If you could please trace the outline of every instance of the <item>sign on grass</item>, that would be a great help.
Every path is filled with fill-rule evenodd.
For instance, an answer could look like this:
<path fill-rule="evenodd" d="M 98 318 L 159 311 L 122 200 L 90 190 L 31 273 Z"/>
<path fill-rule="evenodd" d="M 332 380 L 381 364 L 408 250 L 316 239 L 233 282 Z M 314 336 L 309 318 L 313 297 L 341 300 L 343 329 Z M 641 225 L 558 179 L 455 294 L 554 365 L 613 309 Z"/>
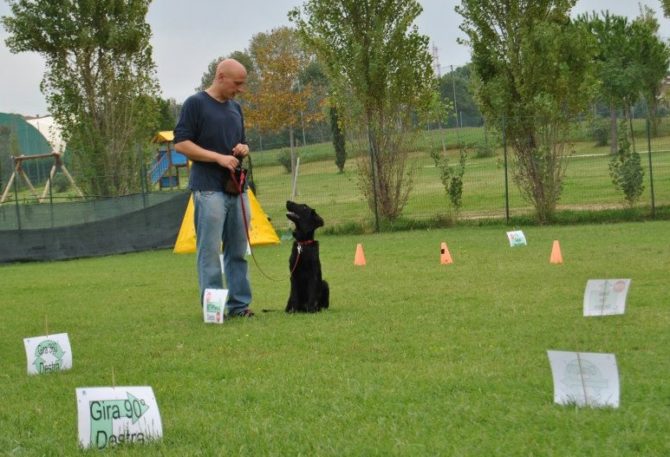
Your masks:
<path fill-rule="evenodd" d="M 228 289 L 208 289 L 210 288 L 204 290 L 203 301 L 203 317 L 205 323 L 211 323 L 222 324 L 224 320 L 225 305 L 227 300 L 228 293 Z"/>
<path fill-rule="evenodd" d="M 597 407 L 604 407 L 608 406 L 616 408 L 619 406 L 619 379 L 616 359 L 613 354 L 569 352 L 549 350 L 548 354 L 552 372 L 554 388 L 554 402 L 558 404 Z"/>
<path fill-rule="evenodd" d="M 160 414 L 152 388 L 147 386 L 136 386 L 134 387 L 88 387 L 76 389 L 78 420 L 78 427 L 79 445 L 83 448 L 92 448 L 103 449 L 123 443 L 144 443 L 162 437 L 162 424 Z"/>
<path fill-rule="evenodd" d="M 584 316 L 596 316 L 624 314 L 627 295 L 631 281 L 631 279 L 592 279 L 587 281 L 584 295 L 583 306 L 583 310 Z"/>
<path fill-rule="evenodd" d="M 68 335 L 66 332 L 61 334 L 33 337 L 24 339 L 24 343 L 27 359 L 27 372 L 31 375 L 67 370 L 72 369 L 72 353 Z"/>
<path fill-rule="evenodd" d="M 520 229 L 516 231 L 512 231 L 506 232 L 509 241 L 510 247 L 523 246 L 527 245 L 526 239 L 524 233 Z"/>

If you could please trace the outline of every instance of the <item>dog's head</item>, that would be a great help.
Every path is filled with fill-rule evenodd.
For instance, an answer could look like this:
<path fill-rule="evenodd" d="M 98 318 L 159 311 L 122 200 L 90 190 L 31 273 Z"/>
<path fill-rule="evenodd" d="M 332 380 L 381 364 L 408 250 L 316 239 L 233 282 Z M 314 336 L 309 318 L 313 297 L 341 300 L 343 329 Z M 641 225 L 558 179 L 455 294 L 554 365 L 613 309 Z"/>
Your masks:
<path fill-rule="evenodd" d="M 313 239 L 315 230 L 324 225 L 324 221 L 317 213 L 314 209 L 305 204 L 300 204 L 290 201 L 286 201 L 286 207 L 288 211 L 286 214 L 287 218 L 295 224 L 295 229 L 293 233 L 294 238 L 298 241 L 305 241 Z"/>

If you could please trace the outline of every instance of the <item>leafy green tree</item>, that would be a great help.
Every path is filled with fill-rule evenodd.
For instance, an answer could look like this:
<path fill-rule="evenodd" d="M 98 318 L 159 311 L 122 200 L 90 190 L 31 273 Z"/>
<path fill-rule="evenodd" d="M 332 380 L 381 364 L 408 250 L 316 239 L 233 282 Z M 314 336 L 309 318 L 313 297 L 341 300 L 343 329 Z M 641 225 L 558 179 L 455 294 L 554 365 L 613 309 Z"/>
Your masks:
<path fill-rule="evenodd" d="M 659 35 L 659 24 L 654 15 L 653 11 L 646 6 L 641 12 L 640 16 L 633 21 L 631 37 L 633 48 L 638 50 L 634 55 L 638 69 L 637 73 L 638 89 L 648 108 L 648 112 L 651 122 L 652 136 L 658 136 L 658 103 L 661 92 L 662 83 L 667 73 L 670 62 L 670 46 Z"/>
<path fill-rule="evenodd" d="M 670 0 L 661 0 L 661 2 L 665 17 L 670 17 Z"/>
<path fill-rule="evenodd" d="M 251 56 L 247 53 L 243 51 L 234 51 L 226 57 L 221 56 L 213 60 L 209 63 L 208 67 L 201 77 L 201 81 L 199 86 L 194 89 L 197 91 L 201 91 L 206 89 L 211 85 L 216 73 L 216 70 L 218 63 L 226 58 L 231 58 L 236 60 L 243 64 L 247 71 L 247 84 L 252 77 L 255 70 Z"/>
<path fill-rule="evenodd" d="M 463 125 L 472 126 L 477 126 L 481 125 L 482 115 L 476 102 L 472 88 L 471 80 L 472 74 L 471 63 L 457 68 L 443 75 L 438 81 L 440 94 L 443 101 L 447 102 L 450 106 L 454 107 L 453 114 L 448 120 L 448 126 L 451 127 L 457 126 L 461 120 Z"/>
<path fill-rule="evenodd" d="M 647 8 L 641 10 L 641 15 L 630 23 L 627 18 L 609 14 L 609 12 L 580 16 L 578 20 L 586 26 L 597 42 L 596 67 L 596 74 L 600 84 L 600 99 L 609 105 L 610 115 L 610 142 L 612 154 L 617 153 L 618 125 L 618 111 L 622 110 L 629 121 L 632 116 L 632 107 L 641 96 L 646 102 L 652 122 L 652 130 L 656 135 L 657 127 L 656 115 L 661 84 L 670 63 L 670 48 L 658 35 L 659 25 L 651 9 Z"/>
<path fill-rule="evenodd" d="M 12 16 L 2 17 L 2 23 L 9 34 L 6 43 L 11 52 L 37 52 L 46 59 L 46 71 L 41 84 L 50 112 L 62 127 L 79 181 L 92 195 L 114 195 L 140 190 L 142 154 L 138 153 L 138 145 L 146 146 L 156 127 L 157 112 L 156 101 L 158 90 L 150 42 L 151 30 L 145 20 L 150 0 L 83 0 L 75 2 L 65 2 L 54 0 L 9 0 Z"/>
<path fill-rule="evenodd" d="M 618 110 L 623 109 L 628 117 L 631 104 L 637 97 L 639 85 L 637 81 L 638 73 L 634 55 L 637 51 L 633 46 L 630 37 L 631 27 L 626 17 L 609 14 L 606 10 L 601 16 L 594 12 L 590 15 L 580 16 L 578 19 L 594 37 L 597 44 L 595 59 L 596 76 L 599 81 L 599 98 L 609 106 L 610 116 L 610 145 L 612 154 L 616 154 L 618 133 Z"/>
<path fill-rule="evenodd" d="M 550 221 L 560 197 L 565 170 L 570 149 L 567 138 L 571 119 L 583 110 L 590 99 L 595 82 L 592 76 L 593 43 L 585 29 L 570 22 L 569 13 L 576 0 L 511 0 L 503 2 L 496 0 L 463 0 L 456 10 L 464 19 L 461 28 L 466 34 L 471 47 L 477 97 L 488 125 L 496 128 L 503 133 L 514 152 L 513 178 L 525 198 L 534 206 L 539 222 Z"/>
<path fill-rule="evenodd" d="M 461 146 L 459 150 L 459 160 L 456 166 L 450 164 L 446 151 L 441 152 L 438 150 L 431 151 L 431 157 L 440 173 L 440 179 L 443 185 L 449 200 L 451 211 L 457 216 L 462 205 L 463 183 L 463 178 L 465 171 L 467 156 L 467 151 L 465 147 Z"/>
<path fill-rule="evenodd" d="M 420 34 L 414 22 L 423 9 L 417 0 L 308 0 L 302 7 L 293 9 L 289 14 L 289 19 L 296 24 L 300 35 L 308 46 L 316 52 L 332 84 L 334 100 L 347 131 L 355 138 L 366 138 L 371 161 L 359 161 L 360 185 L 378 224 L 380 216 L 392 221 L 400 215 L 411 190 L 413 173 L 407 159 L 411 144 L 411 133 L 416 130 L 415 114 L 429 105 L 435 83 L 427 37 Z"/>
<path fill-rule="evenodd" d="M 161 131 L 168 130 L 172 130 L 176 124 L 177 114 L 179 108 L 178 107 L 174 99 L 167 99 L 157 98 L 156 102 L 158 107 L 158 122 L 157 129 Z"/>
<path fill-rule="evenodd" d="M 335 161 L 340 173 L 344 173 L 344 168 L 346 161 L 346 140 L 339 118 L 336 107 L 332 106 L 329 109 L 330 118 L 332 133 L 332 140 L 336 155 Z"/>
<path fill-rule="evenodd" d="M 618 149 L 617 154 L 612 157 L 609 163 L 609 170 L 612 181 L 616 189 L 622 191 L 625 199 L 629 206 L 633 207 L 636 202 L 639 198 L 644 190 L 644 171 L 641 164 L 640 154 L 633 150 L 631 153 L 631 144 L 624 120 L 622 128 L 619 130 Z"/>

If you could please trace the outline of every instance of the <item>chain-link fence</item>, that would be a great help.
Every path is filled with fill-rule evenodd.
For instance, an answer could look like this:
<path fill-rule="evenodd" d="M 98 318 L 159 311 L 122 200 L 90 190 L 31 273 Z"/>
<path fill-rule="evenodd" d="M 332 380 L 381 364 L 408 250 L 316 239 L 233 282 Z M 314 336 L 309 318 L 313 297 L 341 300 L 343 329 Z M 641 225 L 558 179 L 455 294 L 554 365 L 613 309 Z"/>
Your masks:
<path fill-rule="evenodd" d="M 501 136 L 479 121 L 466 126 L 423 131 L 413 142 L 406 171 L 412 174 L 412 189 L 400 216 L 402 220 L 424 220 L 451 217 L 455 214 L 433 158 L 436 153 L 447 157 L 449 166 L 457 164 L 461 148 L 467 151 L 459 218 L 503 218 L 534 213 L 534 207 L 523 198 L 513 179 L 514 152 Z M 361 189 L 357 164 L 370 160 L 364 146 L 355 151 L 350 144 L 344 170 L 337 169 L 333 144 L 326 142 L 299 146 L 292 151 L 298 159 L 295 173 L 291 173 L 291 148 L 258 151 L 252 142 L 252 170 L 256 196 L 277 230 L 282 231 L 289 226 L 285 213 L 285 201 L 291 199 L 309 204 L 318 209 L 330 227 L 357 225 L 374 226 L 374 216 Z M 80 224 L 112 218 L 150 205 L 176 190 L 183 191 L 187 188 L 187 168 L 171 169 L 165 173 L 177 173 L 181 179 L 154 180 L 146 171 L 153 168 L 148 163 L 144 170 L 138 170 L 143 176 L 145 193 L 118 199 L 82 199 L 59 174 L 51 181 L 33 183 L 47 192 L 31 192 L 21 180 L 15 180 L 5 202 L 0 205 L 0 238 L 3 230 L 29 230 Z M 611 145 L 607 144 L 608 118 L 597 121 L 575 121 L 571 139 L 571 149 L 557 211 L 576 210 L 596 211 L 629 207 L 622 191 L 615 188 L 610 171 Z M 639 212 L 651 214 L 658 208 L 670 205 L 670 119 L 660 119 L 653 137 L 645 119 L 636 119 L 625 128 L 632 133 L 630 150 L 640 154 L 643 176 L 643 191 L 633 205 Z"/>

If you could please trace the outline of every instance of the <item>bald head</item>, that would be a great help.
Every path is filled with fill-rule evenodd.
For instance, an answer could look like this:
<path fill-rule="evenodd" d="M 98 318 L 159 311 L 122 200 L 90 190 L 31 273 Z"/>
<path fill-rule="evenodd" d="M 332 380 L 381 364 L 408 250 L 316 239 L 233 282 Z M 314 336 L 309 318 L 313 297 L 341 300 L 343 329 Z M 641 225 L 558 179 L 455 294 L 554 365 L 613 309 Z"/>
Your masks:
<path fill-rule="evenodd" d="M 247 72 L 244 66 L 238 61 L 234 59 L 231 58 L 223 60 L 218 63 L 216 73 L 216 78 L 221 74 L 230 77 L 242 76 L 246 77 Z"/>
<path fill-rule="evenodd" d="M 233 98 L 239 93 L 244 92 L 244 86 L 246 82 L 247 72 L 244 66 L 238 61 L 234 59 L 225 59 L 218 63 L 215 76 L 211 86 L 206 91 L 219 101 L 225 101 Z"/>

